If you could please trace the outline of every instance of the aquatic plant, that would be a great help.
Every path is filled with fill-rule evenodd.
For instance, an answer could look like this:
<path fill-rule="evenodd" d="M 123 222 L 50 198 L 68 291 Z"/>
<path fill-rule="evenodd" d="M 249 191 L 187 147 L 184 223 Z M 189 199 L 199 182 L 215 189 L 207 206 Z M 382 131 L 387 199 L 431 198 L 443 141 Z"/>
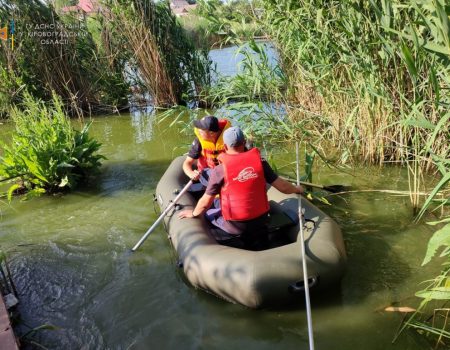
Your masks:
<path fill-rule="evenodd" d="M 429 4 L 414 2 L 408 5 L 395 1 L 357 3 L 353 1 L 331 2 L 316 1 L 280 2 L 265 0 L 262 20 L 279 51 L 284 78 L 281 85 L 273 84 L 268 97 L 252 94 L 253 88 L 262 86 L 259 71 L 268 67 L 253 65 L 256 69 L 227 80 L 208 91 L 210 100 L 219 105 L 233 100 L 244 100 L 243 109 L 261 110 L 254 101 L 282 105 L 285 114 L 264 112 L 265 130 L 279 140 L 299 139 L 307 134 L 307 140 L 318 149 L 334 149 L 334 156 L 343 163 L 351 161 L 379 162 L 402 162 L 409 168 L 411 199 L 414 208 L 420 207 L 419 193 L 424 186 L 423 173 L 436 168 L 435 158 L 447 159 L 449 155 L 448 107 L 450 103 L 450 65 L 448 39 L 448 9 L 440 0 Z M 236 115 L 244 115 L 237 104 L 224 109 L 233 109 Z M 261 125 L 253 119 L 246 118 L 254 129 Z"/>
<path fill-rule="evenodd" d="M 101 144 L 89 137 L 88 132 L 90 124 L 85 125 L 81 131 L 74 130 L 62 107 L 61 99 L 54 93 L 51 106 L 47 106 L 43 101 L 34 99 L 29 93 L 25 93 L 23 106 L 13 108 L 11 116 L 15 124 L 15 130 L 12 134 L 10 144 L 0 142 L 3 150 L 0 160 L 0 181 L 13 180 L 14 184 L 7 190 L 10 201 L 13 194 L 27 192 L 31 195 L 61 191 L 75 187 L 90 175 L 98 171 L 104 156 L 97 154 Z"/>
<path fill-rule="evenodd" d="M 208 106 L 225 106 L 230 102 L 234 102 L 243 101 L 247 103 L 269 102 L 279 102 L 283 100 L 283 92 L 287 82 L 287 78 L 284 74 L 279 65 L 271 62 L 265 50 L 265 43 L 258 43 L 252 40 L 244 44 L 236 51 L 236 55 L 242 55 L 243 59 L 239 64 L 239 71 L 234 77 L 220 77 L 209 89 L 205 90 L 200 98 L 205 101 Z"/>
<path fill-rule="evenodd" d="M 227 45 L 227 44 L 240 45 L 245 41 L 252 40 L 256 37 L 263 36 L 262 24 L 258 19 L 256 12 L 261 6 L 260 1 L 256 0 L 247 1 L 237 0 L 224 2 L 217 0 L 198 0 L 197 7 L 194 11 L 194 15 L 188 16 L 194 20 L 194 24 L 191 23 L 187 25 L 208 43 L 209 47 Z"/>
<path fill-rule="evenodd" d="M 69 15 L 61 16 L 56 12 L 51 5 L 39 0 L 2 0 L 0 8 L 0 23 L 8 23 L 14 17 L 16 29 L 16 38 L 14 48 L 9 42 L 1 41 L 0 64 L 10 80 L 14 77 L 19 77 L 33 96 L 46 100 L 52 100 L 52 90 L 60 95 L 65 106 L 73 115 L 82 116 L 83 112 L 98 112 L 113 111 L 128 105 L 127 96 L 129 88 L 123 76 L 124 60 L 120 50 L 107 53 L 101 46 L 101 42 L 95 42 L 93 36 L 88 27 L 86 18 L 73 17 Z M 109 57 L 114 57 L 113 62 Z"/>
<path fill-rule="evenodd" d="M 131 65 L 136 66 L 145 86 L 152 96 L 154 105 L 165 107 L 185 103 L 201 92 L 204 88 L 210 84 L 210 62 L 206 51 L 196 50 L 194 46 L 179 23 L 166 2 L 156 2 L 149 0 L 137 0 L 131 1 L 113 0 L 112 4 L 113 14 L 112 20 L 115 24 L 115 35 L 122 35 L 126 40 L 126 47 L 131 53 Z"/>
<path fill-rule="evenodd" d="M 0 80 L 2 83 L 0 86 L 0 118 L 7 118 L 8 114 L 10 110 L 14 104 L 20 101 L 20 92 L 24 87 L 21 81 L 20 77 L 18 77 L 13 74 L 9 74 L 5 68 L 0 65 Z"/>
<path fill-rule="evenodd" d="M 416 3 L 404 4 L 399 1 L 363 2 L 357 3 L 353 1 L 329 2 L 320 1 L 278 2 L 266 0 L 264 16 L 266 27 L 278 47 L 286 75 L 290 77 L 289 88 L 290 100 L 300 107 L 290 110 L 290 117 L 294 120 L 312 118 L 320 134 L 342 150 L 342 156 L 357 155 L 360 159 L 372 162 L 404 159 L 408 157 L 406 148 L 415 138 L 415 129 L 406 130 L 400 120 L 413 118 L 436 124 L 449 99 L 448 89 L 449 59 L 443 52 L 448 52 L 445 11 L 441 1 L 435 1 L 431 4 Z M 436 154 L 442 154 L 445 144 L 441 134 L 441 142 L 434 145 Z"/>

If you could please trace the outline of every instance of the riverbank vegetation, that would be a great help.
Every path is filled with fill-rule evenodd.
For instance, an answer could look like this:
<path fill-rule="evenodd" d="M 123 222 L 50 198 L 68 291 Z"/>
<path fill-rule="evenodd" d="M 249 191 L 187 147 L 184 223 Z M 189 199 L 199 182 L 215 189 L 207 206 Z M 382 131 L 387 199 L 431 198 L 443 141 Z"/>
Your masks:
<path fill-rule="evenodd" d="M 48 101 L 52 100 L 53 91 L 60 95 L 64 105 L 71 115 L 81 116 L 85 113 L 111 112 L 127 105 L 128 85 L 123 76 L 125 57 L 118 51 L 108 54 L 102 42 L 95 42 L 85 19 L 72 16 L 60 16 L 52 7 L 38 0 L 25 1 L 21 0 L 4 0 L 0 9 L 0 23 L 8 23 L 8 30 L 11 30 L 10 20 L 14 18 L 16 36 L 14 48 L 11 41 L 1 41 L 0 60 L 2 83 L 0 90 L 1 111 L 3 118 L 8 116 L 9 104 L 15 105 L 20 99 L 23 85 L 35 97 Z M 107 38 L 104 34 L 101 38 Z"/>
<path fill-rule="evenodd" d="M 166 2 L 155 2 L 148 0 L 122 1 L 113 1 L 111 18 L 116 37 L 123 37 L 124 47 L 130 52 L 128 64 L 135 67 L 138 75 L 143 81 L 143 86 L 151 94 L 152 104 L 158 107 L 168 107 L 186 103 L 196 98 L 210 83 L 210 63 L 207 50 L 196 49 L 193 43 L 185 32 Z"/>
<path fill-rule="evenodd" d="M 0 117 L 11 117 L 16 127 L 11 146 L 3 144 L 0 172 L 1 181 L 13 180 L 14 184 L 8 192 L 8 196 L 18 193 L 36 194 L 46 192 L 50 193 L 74 187 L 99 167 L 102 156 L 95 155 L 101 145 L 87 136 L 89 124 L 80 132 L 72 129 L 65 115 L 76 116 L 82 120 L 86 114 L 112 112 L 128 107 L 128 97 L 130 85 L 146 99 L 150 95 L 153 105 L 166 107 L 184 103 L 194 99 L 210 82 L 210 64 L 206 51 L 196 50 L 171 11 L 168 3 L 145 0 L 105 2 L 101 12 L 80 16 L 79 12 L 65 14 L 55 11 L 53 6 L 40 1 L 4 0 L 0 11 L 0 23 L 7 23 L 8 36 L 15 30 L 17 34 L 15 41 L 1 41 L 0 60 Z M 14 17 L 14 24 L 9 20 Z"/>
<path fill-rule="evenodd" d="M 171 11 L 168 3 L 146 0 L 124 1 L 103 1 L 100 12 L 81 16 L 79 12 L 69 13 L 56 12 L 53 6 L 38 0 L 3 0 L 0 10 L 0 23 L 8 23 L 7 29 L 11 30 L 10 20 L 14 18 L 16 35 L 13 48 L 11 39 L 0 42 L 0 75 L 3 83 L 0 87 L 0 117 L 8 117 L 10 108 L 20 102 L 22 89 L 24 85 L 34 97 L 50 101 L 54 91 L 61 97 L 65 108 L 71 115 L 81 117 L 87 114 L 109 113 L 128 108 L 128 99 L 130 92 L 137 93 L 153 105 L 165 107 L 186 103 L 196 97 L 210 82 L 210 64 L 206 50 L 197 50 Z"/>
<path fill-rule="evenodd" d="M 196 9 L 187 15 L 180 18 L 180 22 L 189 35 L 193 40 L 197 47 L 210 48 L 239 43 L 254 39 L 256 37 L 264 37 L 265 33 L 262 27 L 262 23 L 254 19 L 261 15 L 262 7 L 262 1 L 246 1 L 236 0 L 223 2 L 219 0 L 198 0 Z"/>
<path fill-rule="evenodd" d="M 89 137 L 88 132 L 90 124 L 86 124 L 81 131 L 75 130 L 64 111 L 61 99 L 54 93 L 52 103 L 49 107 L 42 101 L 34 99 L 29 93 L 25 92 L 21 108 L 14 107 L 11 112 L 11 117 L 15 124 L 15 129 L 12 134 L 10 144 L 3 141 L 0 144 L 2 151 L 0 159 L 0 181 L 9 181 L 13 183 L 9 188 L 7 195 L 10 201 L 13 194 L 38 195 L 44 193 L 53 193 L 75 188 L 79 184 L 99 170 L 101 160 L 105 158 L 97 153 L 101 144 Z"/>

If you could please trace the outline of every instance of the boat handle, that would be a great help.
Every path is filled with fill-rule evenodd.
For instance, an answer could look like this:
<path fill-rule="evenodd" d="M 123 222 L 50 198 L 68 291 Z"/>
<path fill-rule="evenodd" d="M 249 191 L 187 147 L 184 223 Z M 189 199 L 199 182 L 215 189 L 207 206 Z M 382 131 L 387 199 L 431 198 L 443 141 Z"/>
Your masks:
<path fill-rule="evenodd" d="M 304 282 L 302 281 L 298 281 L 296 282 L 291 284 L 288 288 L 289 292 L 294 293 L 299 293 L 304 292 L 305 288 L 304 287 Z M 308 277 L 308 284 L 309 288 L 312 288 L 318 284 L 319 278 L 318 276 Z"/>

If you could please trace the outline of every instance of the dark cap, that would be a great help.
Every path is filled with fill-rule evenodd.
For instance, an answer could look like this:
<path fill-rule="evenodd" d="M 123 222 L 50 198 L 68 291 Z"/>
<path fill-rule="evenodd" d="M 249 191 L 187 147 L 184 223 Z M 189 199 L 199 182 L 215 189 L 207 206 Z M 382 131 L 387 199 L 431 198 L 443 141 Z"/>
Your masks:
<path fill-rule="evenodd" d="M 230 127 L 225 131 L 223 136 L 223 140 L 226 145 L 230 147 L 235 147 L 241 145 L 245 143 L 245 138 L 244 134 L 240 128 L 238 127 Z"/>
<path fill-rule="evenodd" d="M 219 122 L 217 118 L 213 116 L 206 116 L 199 120 L 195 120 L 193 123 L 196 128 L 209 131 L 218 132 L 219 130 Z"/>

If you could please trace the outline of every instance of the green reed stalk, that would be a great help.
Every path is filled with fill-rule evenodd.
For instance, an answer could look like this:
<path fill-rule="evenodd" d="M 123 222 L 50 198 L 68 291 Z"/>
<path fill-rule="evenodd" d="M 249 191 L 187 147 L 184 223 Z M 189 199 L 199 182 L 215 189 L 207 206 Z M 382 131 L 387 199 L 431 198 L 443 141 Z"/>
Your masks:
<path fill-rule="evenodd" d="M 400 122 L 418 108 L 424 119 L 435 124 L 449 97 L 448 88 L 448 57 L 438 56 L 445 51 L 445 18 L 438 12 L 442 10 L 438 1 L 433 2 L 433 6 L 420 5 L 413 2 L 406 4 L 396 1 L 358 2 L 351 1 L 331 2 L 312 0 L 307 1 L 277 3 L 265 0 L 265 20 L 268 30 L 277 44 L 286 75 L 290 77 L 289 92 L 291 100 L 302 108 L 292 110 L 292 118 L 296 120 L 318 115 L 327 122 L 318 129 L 319 133 L 334 144 L 357 155 L 361 159 L 371 162 L 405 159 L 407 152 L 402 145 L 411 145 L 417 131 L 419 140 L 424 138 L 423 130 L 406 129 Z M 446 150 L 442 135 L 440 141 L 434 144 L 434 151 L 440 155 Z M 423 22 L 428 26 L 429 31 L 423 31 Z M 440 102 L 436 103 L 437 96 Z"/>

